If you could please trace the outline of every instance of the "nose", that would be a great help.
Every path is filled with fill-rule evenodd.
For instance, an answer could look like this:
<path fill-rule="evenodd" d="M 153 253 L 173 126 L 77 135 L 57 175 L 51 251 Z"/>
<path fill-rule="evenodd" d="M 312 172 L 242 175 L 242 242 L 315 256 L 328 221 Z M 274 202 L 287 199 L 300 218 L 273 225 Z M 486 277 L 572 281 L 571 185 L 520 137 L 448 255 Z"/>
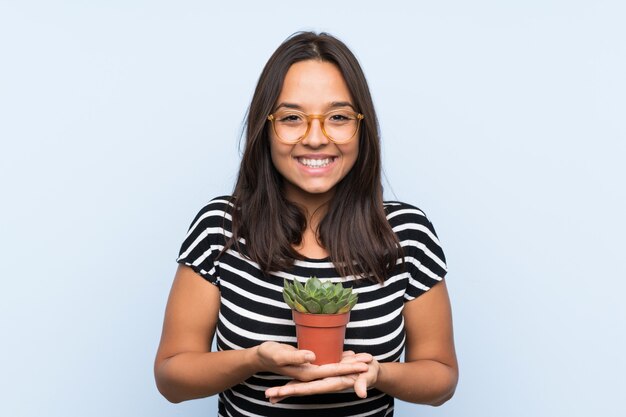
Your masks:
<path fill-rule="evenodd" d="M 322 121 L 318 118 L 314 118 L 316 119 L 311 120 L 311 123 L 308 134 L 302 139 L 301 143 L 308 146 L 313 148 L 317 148 L 322 146 L 328 144 L 329 140 L 324 133 L 322 129 Z"/>

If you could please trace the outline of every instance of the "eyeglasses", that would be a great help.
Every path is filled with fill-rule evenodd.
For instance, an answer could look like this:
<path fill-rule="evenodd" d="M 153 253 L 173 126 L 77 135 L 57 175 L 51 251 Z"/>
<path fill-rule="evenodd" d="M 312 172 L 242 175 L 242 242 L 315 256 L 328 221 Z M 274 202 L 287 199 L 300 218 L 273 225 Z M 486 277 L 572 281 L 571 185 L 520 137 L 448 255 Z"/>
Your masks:
<path fill-rule="evenodd" d="M 305 138 L 310 132 L 312 120 L 318 119 L 323 133 L 329 140 L 337 144 L 343 144 L 349 142 L 357 133 L 361 121 L 365 115 L 347 110 L 336 110 L 319 115 L 311 115 L 295 110 L 281 110 L 268 116 L 268 120 L 272 122 L 274 132 L 279 140 L 287 144 L 296 144 Z"/>

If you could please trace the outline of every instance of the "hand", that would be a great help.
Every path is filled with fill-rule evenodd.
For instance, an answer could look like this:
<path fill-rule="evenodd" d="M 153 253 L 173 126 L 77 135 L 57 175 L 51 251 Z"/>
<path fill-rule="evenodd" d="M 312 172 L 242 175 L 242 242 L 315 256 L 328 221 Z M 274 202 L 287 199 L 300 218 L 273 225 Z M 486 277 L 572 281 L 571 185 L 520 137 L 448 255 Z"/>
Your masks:
<path fill-rule="evenodd" d="M 310 363 L 315 360 L 315 355 L 312 351 L 304 350 L 299 350 L 290 345 L 274 342 L 264 342 L 256 348 L 257 361 L 260 366 L 260 370 L 290 377 L 298 381 L 310 381 L 317 380 L 333 376 L 356 374 L 367 371 L 368 367 L 365 360 L 371 358 L 371 356 L 363 357 L 359 360 L 342 361 L 334 364 L 316 365 Z"/>
<path fill-rule="evenodd" d="M 265 391 L 266 396 L 272 404 L 278 402 L 290 396 L 300 396 L 343 391 L 347 389 L 352 390 L 361 398 L 367 398 L 367 389 L 373 386 L 377 381 L 380 370 L 380 364 L 371 355 L 364 353 L 356 354 L 350 350 L 344 353 L 340 364 L 359 364 L 366 365 L 366 369 L 361 372 L 357 372 L 345 375 L 334 375 L 307 382 L 302 380 L 294 380 L 281 387 L 274 387 L 270 388 Z"/>

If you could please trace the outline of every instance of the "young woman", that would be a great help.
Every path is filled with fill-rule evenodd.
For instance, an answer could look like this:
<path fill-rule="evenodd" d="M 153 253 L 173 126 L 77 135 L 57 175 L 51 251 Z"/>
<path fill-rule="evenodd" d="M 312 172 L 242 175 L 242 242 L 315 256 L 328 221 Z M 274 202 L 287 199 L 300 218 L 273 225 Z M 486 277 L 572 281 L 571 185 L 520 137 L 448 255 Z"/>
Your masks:
<path fill-rule="evenodd" d="M 178 268 L 167 305 L 162 336 L 155 363 L 156 382 L 161 393 L 172 403 L 219 394 L 219 416 L 392 416 L 394 399 L 439 406 L 453 396 L 458 377 L 450 306 L 444 278 L 446 271 L 444 255 L 434 230 L 423 211 L 402 202 L 383 202 L 378 124 L 367 82 L 355 57 L 343 43 L 331 35 L 306 32 L 290 37 L 275 51 L 262 72 L 249 109 L 245 149 L 233 195 L 211 200 L 195 217 L 181 247 Z M 346 331 L 345 352 L 341 363 L 316 366 L 313 352 L 296 349 L 295 329 L 289 308 L 282 299 L 283 279 L 304 281 L 312 275 L 353 287 L 360 296 Z M 217 336 L 217 352 L 211 352 L 212 337 Z"/>

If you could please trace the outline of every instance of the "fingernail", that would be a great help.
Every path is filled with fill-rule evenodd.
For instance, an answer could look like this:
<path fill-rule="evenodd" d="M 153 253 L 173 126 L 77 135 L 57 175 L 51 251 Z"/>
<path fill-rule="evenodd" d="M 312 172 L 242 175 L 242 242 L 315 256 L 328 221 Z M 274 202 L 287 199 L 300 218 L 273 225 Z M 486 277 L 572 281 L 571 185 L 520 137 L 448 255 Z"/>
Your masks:
<path fill-rule="evenodd" d="M 316 360 L 315 359 L 315 355 L 311 353 L 307 353 L 306 355 L 305 353 L 305 360 L 310 361 Z"/>

